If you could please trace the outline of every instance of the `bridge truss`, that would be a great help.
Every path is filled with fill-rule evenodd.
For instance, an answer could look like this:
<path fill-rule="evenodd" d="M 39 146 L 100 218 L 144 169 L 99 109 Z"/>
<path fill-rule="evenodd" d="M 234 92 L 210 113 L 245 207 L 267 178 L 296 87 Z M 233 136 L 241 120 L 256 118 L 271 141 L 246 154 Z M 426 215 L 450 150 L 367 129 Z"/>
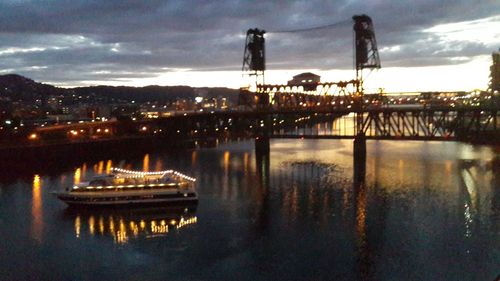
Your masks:
<path fill-rule="evenodd" d="M 353 15 L 354 45 L 354 57 L 356 78 L 349 81 L 327 82 L 321 82 L 304 85 L 267 85 L 264 83 L 265 61 L 265 41 L 264 36 L 266 32 L 257 28 L 248 30 L 246 38 L 242 69 L 243 75 L 251 76 L 255 76 L 255 92 L 253 93 L 247 89 L 240 91 L 240 99 L 242 105 L 262 107 L 268 106 L 279 107 L 299 107 L 297 106 L 309 107 L 318 105 L 335 104 L 341 103 L 346 105 L 354 104 L 359 97 L 363 95 L 363 82 L 362 71 L 365 69 L 371 69 L 380 68 L 380 63 L 373 25 L 371 18 L 366 15 Z M 310 29 L 301 29 L 296 31 L 306 31 Z"/>
<path fill-rule="evenodd" d="M 279 138 L 323 138 L 328 139 L 355 138 L 360 135 L 370 139 L 417 140 L 474 140 L 478 137 L 485 138 L 498 135 L 500 128 L 500 108 L 464 108 L 456 109 L 444 107 L 442 108 L 398 109 L 393 108 L 358 110 L 341 109 L 318 111 L 305 117 L 299 117 L 293 129 L 276 126 L 273 129 L 272 137 Z"/>
<path fill-rule="evenodd" d="M 444 139 L 466 139 L 468 136 L 481 135 L 499 130 L 500 111 L 496 109 L 460 109 L 456 110 L 448 108 L 443 109 L 401 110 L 376 110 L 363 113 L 363 122 L 360 127 L 361 131 L 357 133 L 373 137 L 403 138 Z"/>
<path fill-rule="evenodd" d="M 329 82 L 322 82 L 318 83 L 313 90 L 306 90 L 304 86 L 278 85 L 258 85 L 257 88 L 258 92 L 262 93 L 266 93 L 269 95 L 270 105 L 273 108 L 282 108 L 284 109 L 306 107 L 313 107 L 344 106 L 346 107 L 356 103 L 359 99 L 359 95 L 357 94 L 357 90 L 360 84 L 359 80 L 349 80 L 351 81 Z"/>

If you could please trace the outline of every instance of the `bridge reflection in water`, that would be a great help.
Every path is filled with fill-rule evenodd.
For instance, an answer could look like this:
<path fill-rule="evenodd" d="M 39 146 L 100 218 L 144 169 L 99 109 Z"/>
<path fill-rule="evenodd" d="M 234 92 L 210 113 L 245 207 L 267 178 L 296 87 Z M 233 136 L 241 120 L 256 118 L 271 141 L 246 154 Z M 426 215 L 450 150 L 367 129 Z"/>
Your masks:
<path fill-rule="evenodd" d="M 345 232 L 355 232 L 355 241 L 343 241 L 348 245 L 352 242 L 357 251 L 357 269 L 359 280 L 370 280 L 375 277 L 377 257 L 384 252 L 382 238 L 392 234 L 382 226 L 387 223 L 388 217 L 395 207 L 415 208 L 413 218 L 409 218 L 405 223 L 416 226 L 409 228 L 419 231 L 438 231 L 421 236 L 432 241 L 432 235 L 447 235 L 455 241 L 461 241 L 461 248 L 453 250 L 460 253 L 456 259 L 465 259 L 473 269 L 478 266 L 476 260 L 483 260 L 482 253 L 477 247 L 477 239 L 484 239 L 484 233 L 498 233 L 500 206 L 500 157 L 498 153 L 493 158 L 480 160 L 475 157 L 469 160 L 466 152 L 456 160 L 439 161 L 440 168 L 434 171 L 436 162 L 428 165 L 414 161 L 400 160 L 389 174 L 380 152 L 371 153 L 367 169 L 366 154 L 359 159 L 355 156 L 352 165 L 352 178 L 346 177 L 345 163 L 335 164 L 335 159 L 324 163 L 319 160 L 307 161 L 280 162 L 278 166 L 273 161 L 271 144 L 270 151 L 256 149 L 256 173 L 261 181 L 258 186 L 260 203 L 256 215 L 255 232 L 260 234 L 270 232 L 277 218 L 268 214 L 277 208 L 288 224 L 297 224 L 297 227 L 325 227 L 325 232 L 329 225 L 336 221 L 347 229 L 329 229 L 336 233 L 331 236 L 343 236 Z M 451 222 L 444 213 L 431 214 L 437 203 L 457 206 L 459 221 L 463 222 L 462 226 L 447 225 Z M 384 186 L 388 181 L 406 183 L 410 177 L 412 184 L 420 185 L 418 189 L 399 191 L 402 197 L 392 198 Z M 443 223 L 443 230 L 432 230 L 436 221 Z M 424 251 L 431 258 L 436 258 L 436 253 L 430 248 Z M 483 242 L 494 248 L 496 237 Z M 412 239 L 419 237 L 419 233 L 410 234 L 400 233 Z M 443 197 L 456 198 L 457 201 L 451 201 Z M 355 152 L 357 143 L 353 145 L 353 155 Z M 472 270 L 469 277 L 476 276 Z M 402 202 L 391 202 L 399 198 Z M 280 206 L 274 205 L 276 201 L 280 202 Z M 332 243 L 325 241 L 325 247 Z M 458 232 L 447 233 L 450 229 Z M 366 152 L 366 141 L 363 148 Z"/>

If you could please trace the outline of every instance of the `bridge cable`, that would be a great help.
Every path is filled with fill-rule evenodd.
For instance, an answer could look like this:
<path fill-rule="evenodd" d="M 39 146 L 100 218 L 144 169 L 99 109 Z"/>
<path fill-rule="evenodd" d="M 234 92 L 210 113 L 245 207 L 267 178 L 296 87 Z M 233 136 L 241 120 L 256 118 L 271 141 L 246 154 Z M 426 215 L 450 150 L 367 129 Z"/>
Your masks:
<path fill-rule="evenodd" d="M 294 29 L 282 30 L 273 30 L 266 32 L 269 33 L 275 34 L 282 33 L 292 33 L 307 32 L 311 31 L 327 29 L 342 26 L 353 23 L 351 19 L 347 19 L 338 22 L 324 25 L 311 27 L 305 28 Z"/>

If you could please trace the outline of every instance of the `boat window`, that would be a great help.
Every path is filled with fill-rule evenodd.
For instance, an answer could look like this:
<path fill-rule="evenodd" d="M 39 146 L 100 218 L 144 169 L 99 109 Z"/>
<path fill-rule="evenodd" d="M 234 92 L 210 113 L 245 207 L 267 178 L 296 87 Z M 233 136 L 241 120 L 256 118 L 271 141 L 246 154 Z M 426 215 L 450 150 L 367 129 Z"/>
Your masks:
<path fill-rule="evenodd" d="M 106 185 L 106 181 L 102 180 L 94 180 L 90 181 L 89 185 L 92 186 L 99 186 Z"/>

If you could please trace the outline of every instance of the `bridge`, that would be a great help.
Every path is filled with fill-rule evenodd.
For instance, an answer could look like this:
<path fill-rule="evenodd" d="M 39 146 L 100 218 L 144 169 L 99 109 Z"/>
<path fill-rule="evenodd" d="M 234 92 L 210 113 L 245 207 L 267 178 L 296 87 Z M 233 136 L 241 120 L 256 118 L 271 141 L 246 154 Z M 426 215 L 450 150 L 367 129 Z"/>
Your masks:
<path fill-rule="evenodd" d="M 318 81 L 302 81 L 280 85 L 263 83 L 266 67 L 264 30 L 256 29 L 248 29 L 246 37 L 242 71 L 247 76 L 255 79 L 255 86 L 241 89 L 239 99 L 241 104 L 236 108 L 222 111 L 198 112 L 184 112 L 167 117 L 138 120 L 127 119 L 102 122 L 89 122 L 55 125 L 35 128 L 14 144 L 10 143 L 0 145 L 4 150 L 22 146 L 32 148 L 67 145 L 82 146 L 86 144 L 96 146 L 124 141 L 132 141 L 156 139 L 172 144 L 190 141 L 210 141 L 223 137 L 247 137 L 256 139 L 256 148 L 264 152 L 269 151 L 269 138 L 313 138 L 334 139 L 349 138 L 355 140 L 355 150 L 359 156 L 366 153 L 366 139 L 462 141 L 471 141 L 496 137 L 500 136 L 500 102 L 495 103 L 491 101 L 473 105 L 460 103 L 440 104 L 426 104 L 419 103 L 402 106 L 391 104 L 379 96 L 364 94 L 363 84 L 365 73 L 381 67 L 372 20 L 367 15 L 353 16 L 355 77 L 347 81 L 322 82 Z"/>
<path fill-rule="evenodd" d="M 491 106 L 454 108 L 450 107 L 409 107 L 401 108 L 388 106 L 377 108 L 361 109 L 332 106 L 320 106 L 311 108 L 261 108 L 249 110 L 234 110 L 185 113 L 175 116 L 135 121 L 127 120 L 118 120 L 102 122 L 91 122 L 55 125 L 35 128 L 28 136 L 28 143 L 37 144 L 46 144 L 62 142 L 84 142 L 120 138 L 145 137 L 167 137 L 183 139 L 188 138 L 195 139 L 221 137 L 230 135 L 255 137 L 260 136 L 268 136 L 272 138 L 315 138 L 336 139 L 353 138 L 362 135 L 369 139 L 466 141 L 473 140 L 475 136 L 484 136 L 497 133 L 500 129 L 500 109 Z"/>

